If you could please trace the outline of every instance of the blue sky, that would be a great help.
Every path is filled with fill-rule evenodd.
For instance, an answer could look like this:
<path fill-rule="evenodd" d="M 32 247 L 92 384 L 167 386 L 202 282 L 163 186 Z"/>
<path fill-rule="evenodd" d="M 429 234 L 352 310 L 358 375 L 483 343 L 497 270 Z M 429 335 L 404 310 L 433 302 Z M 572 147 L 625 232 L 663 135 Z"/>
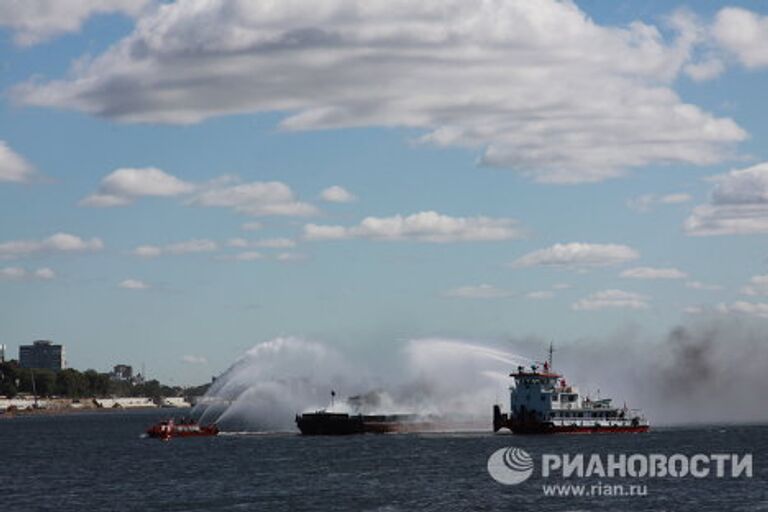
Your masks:
<path fill-rule="evenodd" d="M 51 2 L 36 0 L 51 16 L 26 11 L 20 3 L 0 16 L 0 142 L 0 339 L 15 355 L 17 345 L 44 337 L 66 344 L 72 366 L 105 370 L 115 363 L 145 364 L 151 375 L 180 384 L 208 380 L 254 343 L 285 334 L 315 339 L 358 354 L 383 354 L 403 340 L 427 336 L 498 340 L 531 335 L 566 343 L 638 326 L 653 336 L 702 315 L 735 315 L 761 323 L 768 315 L 764 236 L 768 231 L 768 164 L 765 90 L 768 65 L 768 12 L 759 4 L 698 3 L 688 8 L 664 2 L 491 3 L 463 2 L 455 15 L 449 2 L 427 2 L 416 13 L 405 3 L 327 1 L 313 14 L 291 3 L 269 10 L 260 2 L 101 2 L 75 2 L 63 13 Z M 322 192 L 335 185 L 350 195 L 325 199 Z"/>

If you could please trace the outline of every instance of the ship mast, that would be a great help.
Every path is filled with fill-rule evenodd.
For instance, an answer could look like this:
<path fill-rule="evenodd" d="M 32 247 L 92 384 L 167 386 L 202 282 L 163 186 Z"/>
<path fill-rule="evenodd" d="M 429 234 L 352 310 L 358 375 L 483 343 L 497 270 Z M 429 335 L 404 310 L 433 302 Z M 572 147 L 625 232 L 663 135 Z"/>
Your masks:
<path fill-rule="evenodd" d="M 553 354 L 554 350 L 553 346 L 553 342 L 550 342 L 548 353 L 548 364 L 550 371 L 553 371 Z"/>

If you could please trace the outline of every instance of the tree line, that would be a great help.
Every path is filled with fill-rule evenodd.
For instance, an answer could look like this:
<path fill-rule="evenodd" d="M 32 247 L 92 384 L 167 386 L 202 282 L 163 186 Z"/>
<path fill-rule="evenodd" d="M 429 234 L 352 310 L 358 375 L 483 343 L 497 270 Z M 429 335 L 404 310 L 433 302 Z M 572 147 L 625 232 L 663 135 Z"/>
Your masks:
<path fill-rule="evenodd" d="M 134 382 L 114 379 L 107 373 L 101 373 L 91 369 L 82 372 L 75 369 L 65 369 L 58 371 L 46 369 L 33 369 L 21 368 L 16 361 L 0 362 L 0 395 L 11 398 L 21 394 L 36 394 L 41 397 L 89 398 L 94 397 L 148 397 L 157 398 L 161 397 L 192 396 L 192 393 L 198 393 L 207 386 L 186 389 L 178 386 L 167 386 L 154 379 L 143 382 Z"/>

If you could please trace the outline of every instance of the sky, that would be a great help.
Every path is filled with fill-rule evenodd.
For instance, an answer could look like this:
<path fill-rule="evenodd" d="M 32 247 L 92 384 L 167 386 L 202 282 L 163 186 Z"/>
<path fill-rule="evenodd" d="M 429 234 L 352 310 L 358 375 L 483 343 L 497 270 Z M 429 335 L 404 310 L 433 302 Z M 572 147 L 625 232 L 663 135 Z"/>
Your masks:
<path fill-rule="evenodd" d="M 428 0 L 424 2 L 324 0 L 283 2 L 219 0 L 9 0 L 0 3 L 0 342 L 15 357 L 18 345 L 45 338 L 65 344 L 70 366 L 103 370 L 124 362 L 172 384 L 207 382 L 255 343 L 284 335 L 317 340 L 353 354 L 384 358 L 405 340 L 436 336 L 477 340 L 532 336 L 568 343 L 635 328 L 656 336 L 695 318 L 733 317 L 761 325 L 768 321 L 768 274 L 765 243 L 768 226 L 768 7 L 761 3 L 584 2 Z"/>

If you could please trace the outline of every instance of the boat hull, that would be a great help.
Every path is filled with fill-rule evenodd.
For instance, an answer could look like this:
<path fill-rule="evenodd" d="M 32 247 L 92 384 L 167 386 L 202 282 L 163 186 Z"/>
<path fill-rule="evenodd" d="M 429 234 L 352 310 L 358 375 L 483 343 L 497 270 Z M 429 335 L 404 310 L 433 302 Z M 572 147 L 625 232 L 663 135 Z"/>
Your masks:
<path fill-rule="evenodd" d="M 350 416 L 346 414 L 304 414 L 296 416 L 296 422 L 297 426 L 303 435 L 345 435 L 362 434 L 366 432 L 365 426 L 361 416 Z"/>
<path fill-rule="evenodd" d="M 541 425 L 531 425 L 527 426 L 513 426 L 505 427 L 515 434 L 533 435 L 550 434 L 598 434 L 621 433 L 641 433 L 649 431 L 649 425 L 625 426 L 585 426 L 571 425 L 563 426 Z"/>
<path fill-rule="evenodd" d="M 146 431 L 147 436 L 151 438 L 155 438 L 163 440 L 168 440 L 172 438 L 203 437 L 209 437 L 218 435 L 219 431 L 218 427 L 214 425 L 200 427 L 196 426 L 171 426 L 160 424 L 152 427 Z"/>
<path fill-rule="evenodd" d="M 641 433 L 649 431 L 649 424 L 637 421 L 629 421 L 619 424 L 596 424 L 580 425 L 576 423 L 565 425 L 557 425 L 551 422 L 521 421 L 510 417 L 506 414 L 501 413 L 499 406 L 493 406 L 493 427 L 494 433 L 504 428 L 515 434 L 528 434 L 532 435 L 547 434 L 596 434 L 619 433 Z"/>
<path fill-rule="evenodd" d="M 333 413 L 317 412 L 296 415 L 296 423 L 302 435 L 339 435 L 436 432 L 477 429 L 477 424 L 473 422 L 447 419 L 440 417 L 424 416 L 405 414 L 383 415 L 351 415 L 343 413 Z"/>

